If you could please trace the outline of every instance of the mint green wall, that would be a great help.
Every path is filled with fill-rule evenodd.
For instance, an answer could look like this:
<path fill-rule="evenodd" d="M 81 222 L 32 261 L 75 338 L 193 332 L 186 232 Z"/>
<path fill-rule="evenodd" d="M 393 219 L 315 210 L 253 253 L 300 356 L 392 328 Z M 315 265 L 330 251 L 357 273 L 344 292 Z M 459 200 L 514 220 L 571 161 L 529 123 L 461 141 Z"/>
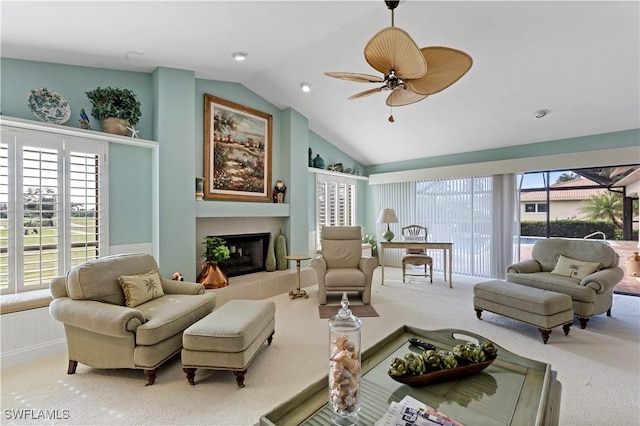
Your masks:
<path fill-rule="evenodd" d="M 287 186 L 286 200 L 290 205 L 290 217 L 286 220 L 289 233 L 289 254 L 308 254 L 308 242 L 307 223 L 306 219 L 309 215 L 309 203 L 307 203 L 307 183 L 310 178 L 308 171 L 307 159 L 309 131 L 307 118 L 290 108 L 283 111 L 283 133 L 287 134 L 284 139 L 287 152 L 282 156 L 290 166 L 290 172 L 288 178 L 283 179 Z"/>
<path fill-rule="evenodd" d="M 152 230 L 152 221 L 150 220 L 152 208 L 152 175 L 151 171 L 152 159 L 152 153 L 150 149 L 120 144 L 109 144 L 109 233 L 110 245 L 145 243 L 151 242 Z"/>
<path fill-rule="evenodd" d="M 79 111 L 83 107 L 90 116 L 91 103 L 84 93 L 99 86 L 125 87 L 133 90 L 140 99 L 142 116 L 136 127 L 140 132 L 140 138 L 152 139 L 151 131 L 153 96 L 151 90 L 151 80 L 149 74 L 129 72 L 1 58 L 0 62 L 2 91 L 0 97 L 3 115 L 38 121 L 27 105 L 26 100 L 32 88 L 45 87 L 55 90 L 67 100 L 71 107 L 71 117 L 65 126 L 79 128 Z M 109 241 L 111 245 L 145 243 L 151 241 L 151 224 L 149 220 L 151 216 L 151 157 L 148 149 L 124 146 L 119 144 L 110 144 L 108 163 L 110 179 L 109 185 L 110 199 L 109 217 L 110 221 Z M 90 117 L 90 123 L 94 130 L 100 130 L 101 126 L 94 117 Z"/>
<path fill-rule="evenodd" d="M 195 116 L 194 73 L 190 71 L 162 68 L 158 68 L 152 74 L 153 88 L 155 101 L 153 106 L 154 140 L 159 142 L 159 170 L 156 177 L 158 186 L 157 215 L 154 215 L 154 223 L 157 223 L 158 237 L 154 239 L 155 251 L 164 276 L 169 276 L 176 271 L 181 271 L 187 281 L 195 281 L 196 275 L 192 267 L 186 267 L 194 264 L 193 260 L 197 255 L 195 251 L 195 165 L 194 144 L 195 132 L 193 118 Z"/>

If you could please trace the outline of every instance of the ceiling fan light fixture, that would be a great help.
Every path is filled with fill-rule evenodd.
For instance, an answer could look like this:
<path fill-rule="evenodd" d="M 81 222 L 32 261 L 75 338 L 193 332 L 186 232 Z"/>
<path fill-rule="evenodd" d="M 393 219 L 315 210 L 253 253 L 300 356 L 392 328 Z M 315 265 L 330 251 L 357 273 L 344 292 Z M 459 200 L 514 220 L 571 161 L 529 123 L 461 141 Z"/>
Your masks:
<path fill-rule="evenodd" d="M 237 52 L 233 52 L 231 56 L 237 61 L 243 61 L 247 59 L 248 53 L 243 51 L 235 51 Z"/>
<path fill-rule="evenodd" d="M 384 0 L 391 13 L 391 26 L 384 28 L 375 34 L 364 47 L 364 54 L 366 62 L 383 76 L 383 78 L 366 74 L 342 72 L 324 72 L 327 76 L 349 81 L 369 83 L 382 83 L 381 86 L 354 94 L 347 99 L 356 99 L 384 91 L 390 91 L 385 103 L 390 107 L 404 106 L 418 102 L 453 85 L 469 71 L 473 63 L 471 56 L 460 50 L 439 46 L 427 47 L 420 49 L 408 33 L 394 24 L 394 9 L 398 6 L 399 1 Z M 394 122 L 393 116 L 389 115 L 389 121 Z"/>

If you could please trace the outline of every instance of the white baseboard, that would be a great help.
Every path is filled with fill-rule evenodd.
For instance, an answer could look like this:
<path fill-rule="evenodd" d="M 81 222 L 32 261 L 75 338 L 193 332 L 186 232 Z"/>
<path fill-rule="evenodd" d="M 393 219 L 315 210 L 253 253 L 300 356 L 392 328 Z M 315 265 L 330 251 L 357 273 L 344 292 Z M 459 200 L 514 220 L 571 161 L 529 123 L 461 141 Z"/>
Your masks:
<path fill-rule="evenodd" d="M 3 351 L 0 363 L 0 368 L 4 369 L 18 365 L 24 364 L 46 358 L 50 356 L 59 354 L 66 353 L 67 349 L 66 338 L 51 341 L 18 350 L 5 353 Z"/>
<path fill-rule="evenodd" d="M 67 348 L 63 325 L 51 317 L 47 307 L 0 315 L 1 343 L 1 359 L 0 364 L 1 368 L 5 368 L 34 361 L 53 355 L 66 352 Z"/>

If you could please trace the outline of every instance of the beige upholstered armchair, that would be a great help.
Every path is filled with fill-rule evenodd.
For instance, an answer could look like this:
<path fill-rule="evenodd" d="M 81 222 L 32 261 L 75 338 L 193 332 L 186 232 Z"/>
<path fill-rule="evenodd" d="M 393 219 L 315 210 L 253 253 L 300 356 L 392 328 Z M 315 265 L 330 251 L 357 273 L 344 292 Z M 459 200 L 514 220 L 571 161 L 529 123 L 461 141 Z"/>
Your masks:
<path fill-rule="evenodd" d="M 154 383 L 159 366 L 182 349 L 182 331 L 211 312 L 215 306 L 215 293 L 205 293 L 202 284 L 168 280 L 161 277 L 155 259 L 150 254 L 127 254 L 100 258 L 71 268 L 67 275 L 54 278 L 50 285 L 53 300 L 50 304 L 50 316 L 64 324 L 69 356 L 68 374 L 75 374 L 78 362 L 96 368 L 112 369 L 117 368 L 143 369 L 148 379 L 147 386 Z"/>
<path fill-rule="evenodd" d="M 311 266 L 316 272 L 319 289 L 318 293 L 320 304 L 327 304 L 327 292 L 335 292 L 356 291 L 361 294 L 363 304 L 370 304 L 373 273 L 378 264 L 377 257 L 362 257 L 362 241 L 361 230 L 360 226 L 346 227 L 329 227 L 323 226 L 321 236 L 322 254 L 312 260 Z"/>
<path fill-rule="evenodd" d="M 584 330 L 591 316 L 605 313 L 610 317 L 612 304 L 614 287 L 624 278 L 624 271 L 618 266 L 619 255 L 609 246 L 601 242 L 555 238 L 539 240 L 533 247 L 532 258 L 507 266 L 506 280 L 510 282 L 569 295 L 572 299 L 573 310 Z"/>

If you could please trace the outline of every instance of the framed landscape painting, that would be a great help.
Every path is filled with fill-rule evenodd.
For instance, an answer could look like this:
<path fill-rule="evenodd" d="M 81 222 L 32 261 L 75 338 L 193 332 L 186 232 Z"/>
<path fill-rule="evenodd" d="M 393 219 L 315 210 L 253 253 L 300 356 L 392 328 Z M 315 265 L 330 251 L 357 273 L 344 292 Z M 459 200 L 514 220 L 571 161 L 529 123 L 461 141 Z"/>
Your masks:
<path fill-rule="evenodd" d="M 272 150 L 272 116 L 245 106 L 205 93 L 204 106 L 205 122 L 204 137 L 205 199 L 233 200 L 270 202 Z"/>

